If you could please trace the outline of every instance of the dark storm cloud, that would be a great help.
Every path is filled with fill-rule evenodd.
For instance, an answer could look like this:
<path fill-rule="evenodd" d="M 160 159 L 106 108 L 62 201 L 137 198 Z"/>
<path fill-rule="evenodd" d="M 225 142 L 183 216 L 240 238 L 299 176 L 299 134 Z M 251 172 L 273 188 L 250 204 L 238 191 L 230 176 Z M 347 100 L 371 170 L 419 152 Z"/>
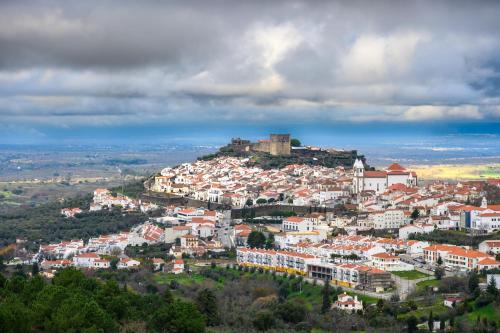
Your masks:
<path fill-rule="evenodd" d="M 150 121 L 235 119 L 259 121 L 288 118 L 294 119 L 370 121 L 379 119 L 409 121 L 463 119 L 486 120 L 500 118 L 499 68 L 500 40 L 500 1 L 256 1 L 53 1 L 1 2 L 0 8 L 0 115 L 6 122 L 66 122 L 70 119 L 93 123 Z"/>

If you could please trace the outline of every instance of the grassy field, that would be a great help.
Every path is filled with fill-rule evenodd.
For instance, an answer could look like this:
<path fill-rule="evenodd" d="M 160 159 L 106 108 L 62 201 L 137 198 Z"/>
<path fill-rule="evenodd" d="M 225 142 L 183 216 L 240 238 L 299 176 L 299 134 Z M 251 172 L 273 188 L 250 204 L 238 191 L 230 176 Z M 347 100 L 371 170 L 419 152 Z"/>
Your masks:
<path fill-rule="evenodd" d="M 448 308 L 444 306 L 443 301 L 444 301 L 442 296 L 438 296 L 435 300 L 431 305 L 427 305 L 423 302 L 417 302 L 417 309 L 404 314 L 399 315 L 397 319 L 405 319 L 408 317 L 413 315 L 418 318 L 425 317 L 429 315 L 431 310 L 435 316 L 439 316 L 439 315 L 447 312 Z"/>
<path fill-rule="evenodd" d="M 500 164 L 483 164 L 481 165 L 421 165 L 411 166 L 412 170 L 416 171 L 420 179 L 464 180 L 472 180 L 492 178 L 500 178 Z"/>
<path fill-rule="evenodd" d="M 194 273 L 196 274 L 191 274 L 189 275 L 184 273 L 180 274 L 164 273 L 156 273 L 154 276 L 154 281 L 159 284 L 168 284 L 174 280 L 176 280 L 179 284 L 184 285 L 188 285 L 194 283 L 199 283 L 203 282 L 206 278 L 201 275 Z"/>
<path fill-rule="evenodd" d="M 409 280 L 413 280 L 427 277 L 430 275 L 421 272 L 419 271 L 413 270 L 411 271 L 396 271 L 390 272 L 393 274 L 400 277 Z"/>
<path fill-rule="evenodd" d="M 422 288 L 422 289 L 426 287 L 431 286 L 435 287 L 439 285 L 439 280 L 433 279 L 429 280 L 427 280 L 418 282 L 417 284 L 417 288 Z"/>
<path fill-rule="evenodd" d="M 488 305 L 478 309 L 476 309 L 472 312 L 466 314 L 465 317 L 468 320 L 472 323 L 476 322 L 478 316 L 482 318 L 487 317 L 489 322 L 490 321 L 494 321 L 498 322 L 500 318 L 500 308 L 494 306 L 494 303 Z"/>

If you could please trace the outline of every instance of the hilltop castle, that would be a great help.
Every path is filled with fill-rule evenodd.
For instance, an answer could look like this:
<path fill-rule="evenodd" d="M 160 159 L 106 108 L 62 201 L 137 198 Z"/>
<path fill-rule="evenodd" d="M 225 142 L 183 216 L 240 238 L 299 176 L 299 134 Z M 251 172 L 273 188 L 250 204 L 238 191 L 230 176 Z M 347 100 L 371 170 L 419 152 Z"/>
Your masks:
<path fill-rule="evenodd" d="M 253 151 L 264 152 L 268 153 L 274 156 L 287 156 L 291 154 L 291 143 L 290 134 L 270 134 L 269 140 L 260 140 L 254 143 L 250 142 L 249 140 L 245 140 L 238 138 L 233 138 L 229 145 L 234 151 L 247 152 Z"/>
<path fill-rule="evenodd" d="M 293 140 L 290 134 L 270 134 L 269 139 L 252 142 L 249 140 L 239 138 L 233 138 L 230 143 L 220 148 L 219 151 L 199 158 L 201 160 L 207 160 L 223 156 L 228 156 L 244 158 L 249 158 L 248 165 L 254 166 L 258 166 L 264 169 L 279 169 L 291 164 L 319 165 L 332 168 L 340 166 L 346 168 L 352 168 L 356 159 L 359 159 L 367 167 L 365 159 L 363 155 L 358 155 L 356 150 L 349 150 L 325 149 L 313 146 L 292 146 Z"/>

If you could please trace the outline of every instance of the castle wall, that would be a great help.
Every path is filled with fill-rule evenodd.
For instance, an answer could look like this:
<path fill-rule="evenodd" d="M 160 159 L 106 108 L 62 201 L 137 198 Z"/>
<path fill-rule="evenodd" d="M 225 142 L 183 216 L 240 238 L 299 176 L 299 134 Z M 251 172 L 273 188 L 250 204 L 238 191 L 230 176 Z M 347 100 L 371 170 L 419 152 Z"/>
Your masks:
<path fill-rule="evenodd" d="M 271 149 L 271 142 L 268 140 L 261 140 L 254 144 L 252 148 L 254 149 L 252 150 L 263 152 L 270 153 Z"/>

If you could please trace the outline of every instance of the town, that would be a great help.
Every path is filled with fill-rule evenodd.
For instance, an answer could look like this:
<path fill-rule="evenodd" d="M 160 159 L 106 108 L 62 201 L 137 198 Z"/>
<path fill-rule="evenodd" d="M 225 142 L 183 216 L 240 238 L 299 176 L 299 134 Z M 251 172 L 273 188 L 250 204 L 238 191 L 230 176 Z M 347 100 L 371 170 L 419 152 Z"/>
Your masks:
<path fill-rule="evenodd" d="M 363 299 L 407 301 L 424 286 L 437 286 L 442 279 L 466 278 L 473 274 L 483 275 L 483 289 L 500 281 L 500 237 L 496 238 L 500 229 L 500 204 L 489 204 L 487 197 L 500 188 L 500 180 L 447 182 L 437 181 L 419 181 L 417 173 L 395 162 L 380 170 L 366 169 L 362 160 L 356 159 L 351 168 L 290 164 L 281 169 L 264 170 L 250 165 L 247 157 L 218 156 L 214 158 L 163 169 L 160 174 L 144 182 L 144 197 L 139 192 L 134 198 L 103 188 L 95 189 L 87 210 L 77 207 L 63 207 L 59 213 L 70 226 L 82 216 L 119 209 L 124 216 L 136 211 L 148 217 L 141 223 L 120 232 L 39 245 L 38 252 L 10 259 L 6 265 L 36 265 L 46 279 L 54 278 L 58 270 L 71 267 L 87 271 L 115 270 L 132 272 L 146 269 L 169 276 L 189 276 L 200 267 L 208 266 L 300 277 L 304 282 L 323 286 L 328 285 L 342 291 L 330 307 L 336 311 L 362 314 L 366 309 Z M 456 290 L 441 295 L 441 308 L 453 308 L 467 297 L 466 293 Z M 136 255 L 149 247 L 158 247 L 162 250 L 151 255 Z M 437 327 L 450 327 L 449 319 L 436 323 Z M 22 247 L 26 240 L 18 238 L 16 247 Z"/>

